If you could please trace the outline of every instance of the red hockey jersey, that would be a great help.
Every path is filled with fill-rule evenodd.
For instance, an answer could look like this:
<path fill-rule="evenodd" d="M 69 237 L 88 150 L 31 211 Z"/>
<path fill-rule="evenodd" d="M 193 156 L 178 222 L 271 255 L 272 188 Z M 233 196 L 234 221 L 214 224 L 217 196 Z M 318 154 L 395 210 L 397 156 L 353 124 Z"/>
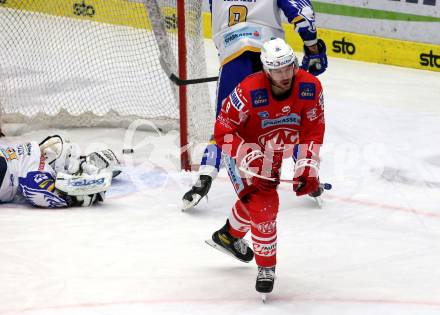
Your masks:
<path fill-rule="evenodd" d="M 316 77 L 301 69 L 300 68 L 295 76 L 291 93 L 282 99 L 278 99 L 272 94 L 269 80 L 263 71 L 249 76 L 238 85 L 223 103 L 221 111 L 217 118 L 214 134 L 216 142 L 226 154 L 232 157 L 242 156 L 248 152 L 249 148 L 258 149 L 264 152 L 272 151 L 278 156 L 282 154 L 284 158 L 291 157 L 294 144 L 322 144 L 325 130 L 324 109 L 324 101 L 321 83 Z"/>

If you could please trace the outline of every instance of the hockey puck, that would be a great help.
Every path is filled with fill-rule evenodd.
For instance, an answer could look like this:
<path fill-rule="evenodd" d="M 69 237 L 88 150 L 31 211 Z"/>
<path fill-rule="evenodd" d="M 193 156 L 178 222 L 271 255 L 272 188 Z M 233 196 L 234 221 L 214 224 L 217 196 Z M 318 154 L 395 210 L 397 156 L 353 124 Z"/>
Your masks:
<path fill-rule="evenodd" d="M 134 149 L 130 148 L 131 149 L 123 149 L 122 152 L 124 154 L 130 154 L 134 153 Z"/>

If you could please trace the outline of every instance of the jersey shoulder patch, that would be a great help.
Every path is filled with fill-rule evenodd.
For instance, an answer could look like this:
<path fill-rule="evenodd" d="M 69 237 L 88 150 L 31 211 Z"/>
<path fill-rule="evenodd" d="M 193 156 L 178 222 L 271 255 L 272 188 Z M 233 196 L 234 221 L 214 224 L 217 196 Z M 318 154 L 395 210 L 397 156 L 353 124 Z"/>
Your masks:
<path fill-rule="evenodd" d="M 299 99 L 306 100 L 314 100 L 316 95 L 316 87 L 315 83 L 309 82 L 300 82 L 299 85 Z"/>
<path fill-rule="evenodd" d="M 268 92 L 266 88 L 263 88 L 259 89 L 251 90 L 250 95 L 251 93 L 251 101 L 252 107 L 261 107 L 269 105 L 269 97 Z"/>

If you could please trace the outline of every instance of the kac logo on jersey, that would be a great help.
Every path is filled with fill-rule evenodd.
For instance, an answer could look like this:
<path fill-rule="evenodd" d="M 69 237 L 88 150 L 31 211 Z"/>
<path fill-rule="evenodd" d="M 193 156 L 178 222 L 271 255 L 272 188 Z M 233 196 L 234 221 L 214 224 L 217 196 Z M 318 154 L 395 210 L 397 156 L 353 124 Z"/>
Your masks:
<path fill-rule="evenodd" d="M 252 106 L 255 107 L 259 107 L 266 106 L 269 104 L 269 100 L 268 93 L 266 89 L 259 89 L 255 90 L 252 90 L 251 92 L 251 96 Z"/>
<path fill-rule="evenodd" d="M 296 144 L 299 138 L 299 131 L 287 128 L 278 128 L 260 136 L 258 140 L 261 146 L 269 150 L 278 152 L 287 150 L 292 149 L 294 144 Z"/>
<path fill-rule="evenodd" d="M 299 84 L 299 98 L 305 100 L 314 100 L 316 92 L 316 85 L 313 83 L 303 82 Z"/>

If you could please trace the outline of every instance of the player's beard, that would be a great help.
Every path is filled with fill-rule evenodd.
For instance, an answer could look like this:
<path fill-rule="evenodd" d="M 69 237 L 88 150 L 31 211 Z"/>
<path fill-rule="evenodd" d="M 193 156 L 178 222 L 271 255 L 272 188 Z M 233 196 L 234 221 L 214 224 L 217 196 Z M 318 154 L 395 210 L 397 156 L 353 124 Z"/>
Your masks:
<path fill-rule="evenodd" d="M 272 85 L 275 89 L 273 89 L 275 94 L 283 94 L 287 92 L 292 88 L 293 78 L 292 76 L 292 78 L 279 81 L 275 81 L 270 78 L 270 81 Z"/>

